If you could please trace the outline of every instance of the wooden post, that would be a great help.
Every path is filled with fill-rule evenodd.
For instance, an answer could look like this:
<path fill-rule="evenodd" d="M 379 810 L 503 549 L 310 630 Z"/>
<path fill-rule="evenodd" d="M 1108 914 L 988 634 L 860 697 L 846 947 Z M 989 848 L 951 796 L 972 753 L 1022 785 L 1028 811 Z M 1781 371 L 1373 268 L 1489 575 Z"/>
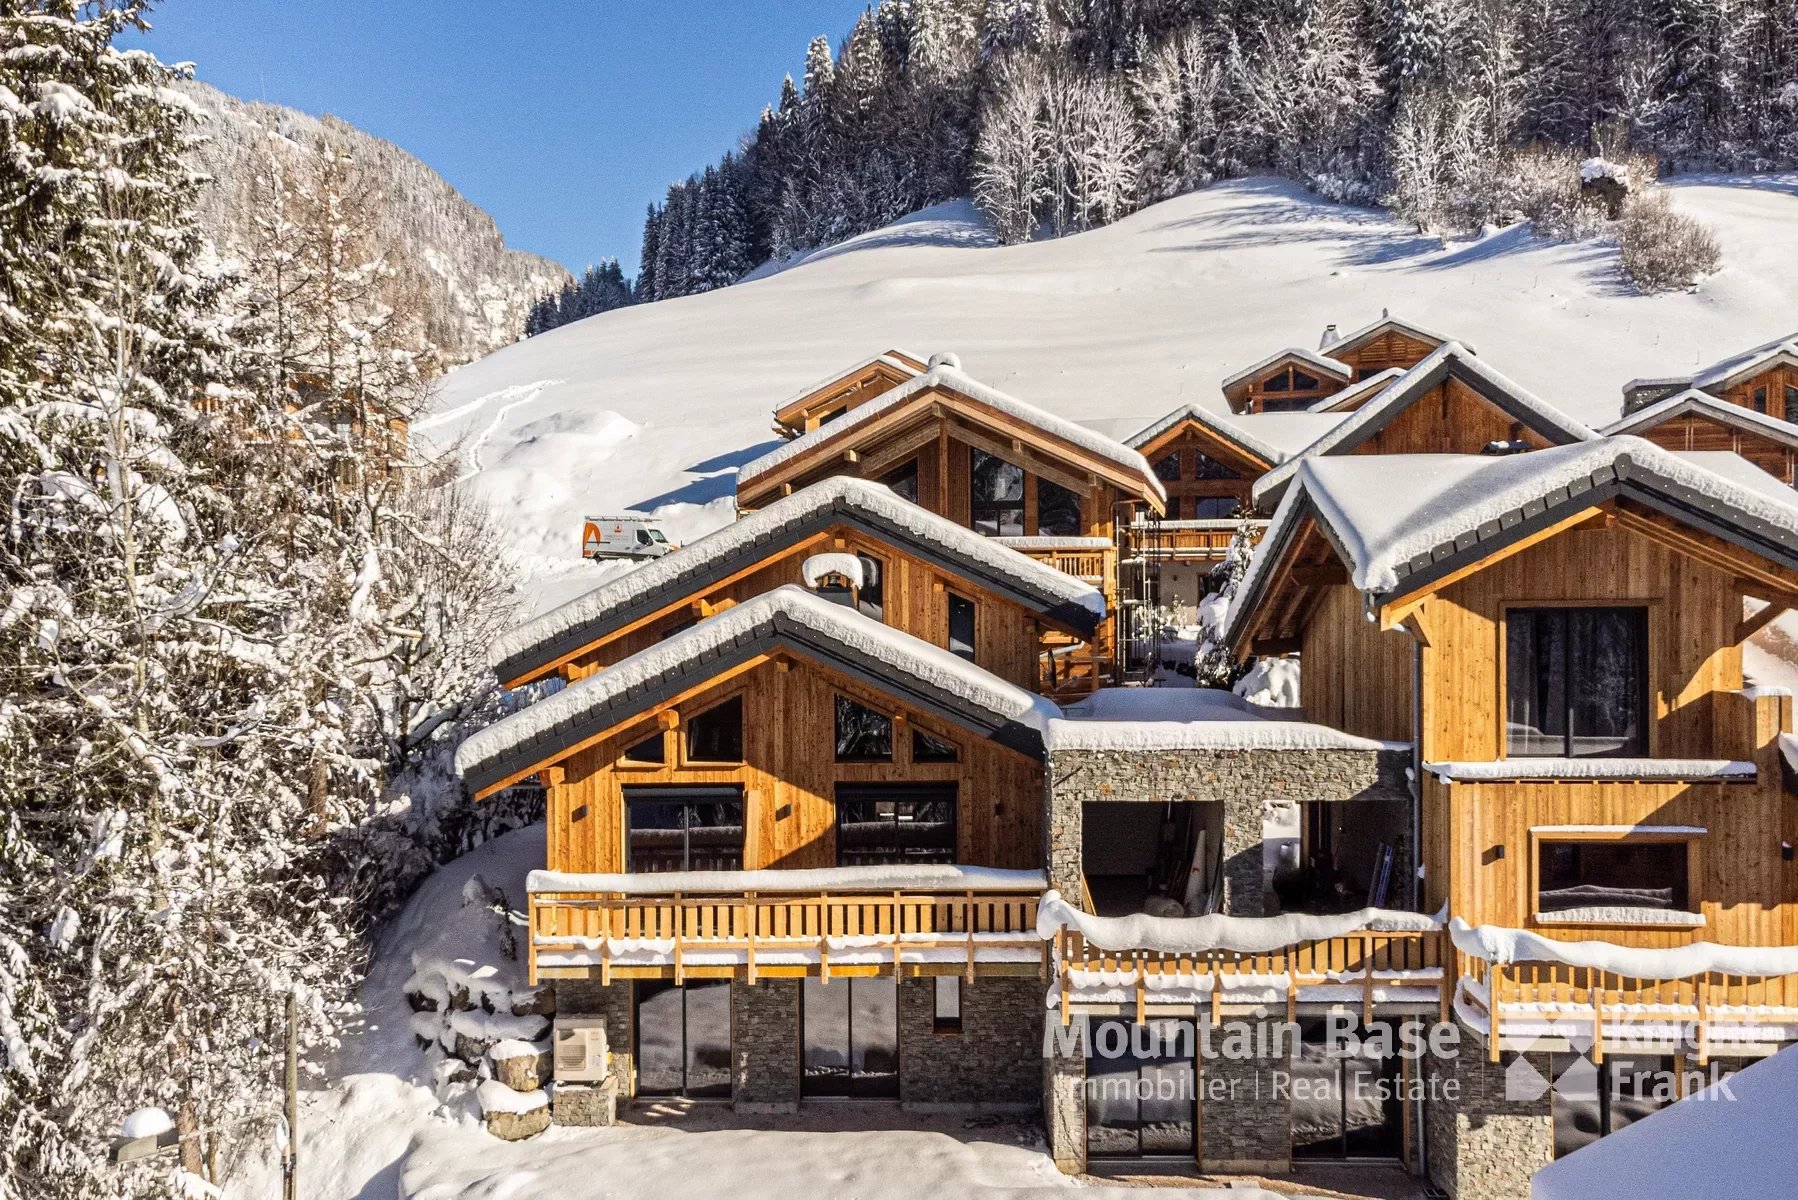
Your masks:
<path fill-rule="evenodd" d="M 285 1005 L 286 1025 L 286 1052 L 284 1078 L 285 1117 L 287 1124 L 287 1139 L 283 1159 L 283 1174 L 284 1200 L 298 1200 L 298 1175 L 299 1141 L 297 1085 L 297 1046 L 298 1038 L 296 1000 L 292 991 L 287 994 Z"/>
<path fill-rule="evenodd" d="M 1700 976 L 1697 989 L 1697 1063 L 1700 1068 L 1708 1067 L 1709 1061 L 1709 972 Z"/>
<path fill-rule="evenodd" d="M 966 949 L 967 959 L 965 971 L 966 983 L 971 986 L 975 980 L 975 957 L 976 953 L 975 932 L 975 896 L 973 890 L 968 890 L 965 895 L 964 919 L 966 934 Z"/>
<path fill-rule="evenodd" d="M 754 892 L 745 893 L 743 908 L 745 927 L 746 949 L 746 982 L 752 985 L 757 981 L 756 964 L 756 945 L 758 908 Z"/>
<path fill-rule="evenodd" d="M 1504 967 L 1502 963 L 1492 962 L 1488 974 L 1488 995 L 1489 1047 L 1488 1054 L 1489 1062 L 1495 1064 L 1500 1061 L 1501 1014 L 1502 1004 L 1500 995 L 1503 983 Z"/>
<path fill-rule="evenodd" d="M 1591 990 L 1591 997 L 1593 1009 L 1593 1045 L 1591 1058 L 1594 1064 L 1602 1064 L 1604 1059 L 1603 1012 L 1603 972 L 1595 974 L 1594 985 Z"/>
<path fill-rule="evenodd" d="M 1146 952 L 1138 950 L 1136 954 L 1137 975 L 1136 980 L 1136 1021 L 1138 1025 L 1146 1024 Z"/>
<path fill-rule="evenodd" d="M 683 944 L 684 925 L 681 893 L 677 892 L 673 896 L 672 920 L 674 945 L 673 950 L 674 979 L 676 986 L 681 986 L 684 982 Z"/>
<path fill-rule="evenodd" d="M 527 982 L 530 987 L 535 988 L 539 984 L 536 954 L 536 934 L 538 923 L 538 899 L 536 893 L 528 895 L 527 914 Z"/>

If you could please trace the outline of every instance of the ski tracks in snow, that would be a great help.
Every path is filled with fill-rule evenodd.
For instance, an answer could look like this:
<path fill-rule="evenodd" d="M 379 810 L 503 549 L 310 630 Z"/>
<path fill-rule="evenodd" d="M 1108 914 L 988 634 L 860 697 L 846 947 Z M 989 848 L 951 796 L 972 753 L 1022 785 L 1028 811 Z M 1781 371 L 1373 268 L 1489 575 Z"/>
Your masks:
<path fill-rule="evenodd" d="M 463 482 L 484 470 L 482 453 L 487 444 L 503 424 L 511 411 L 538 398 L 544 390 L 565 382 L 560 379 L 545 379 L 529 383 L 509 386 L 425 419 L 415 426 L 420 431 L 444 425 L 497 402 L 498 406 L 486 425 L 465 450 L 463 468 L 456 482 Z"/>

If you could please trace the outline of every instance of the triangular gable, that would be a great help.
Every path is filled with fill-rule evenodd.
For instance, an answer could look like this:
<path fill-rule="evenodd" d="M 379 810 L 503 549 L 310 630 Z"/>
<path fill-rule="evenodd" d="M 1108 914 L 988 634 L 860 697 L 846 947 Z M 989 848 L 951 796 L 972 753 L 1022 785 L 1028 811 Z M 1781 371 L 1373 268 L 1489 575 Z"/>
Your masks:
<path fill-rule="evenodd" d="M 1671 421 L 1689 417 L 1715 423 L 1789 447 L 1798 448 L 1798 426 L 1718 398 L 1706 392 L 1690 389 L 1643 408 L 1606 427 L 1602 432 L 1608 436 L 1626 434 L 1642 435 Z"/>
<path fill-rule="evenodd" d="M 1256 438 L 1236 425 L 1198 406 L 1186 405 L 1172 411 L 1124 440 L 1124 444 L 1139 451 L 1150 464 L 1170 445 L 1189 431 L 1196 433 L 1202 442 L 1217 448 L 1220 453 L 1212 455 L 1230 466 L 1244 468 L 1245 475 L 1253 476 L 1265 471 L 1284 457 L 1277 448 Z"/>
<path fill-rule="evenodd" d="M 1251 394 L 1253 383 L 1272 372 L 1290 367 L 1296 367 L 1336 385 L 1345 385 L 1354 379 L 1355 373 L 1353 366 L 1322 353 L 1298 347 L 1286 347 L 1261 360 L 1226 377 L 1220 386 L 1232 408 L 1239 411 L 1241 403 Z"/>
<path fill-rule="evenodd" d="M 1515 456 L 1415 456 L 1399 471 L 1388 455 L 1308 461 L 1282 503 L 1231 608 L 1226 635 L 1240 654 L 1265 637 L 1287 638 L 1309 607 L 1308 591 L 1348 583 L 1363 593 L 1370 613 L 1407 601 L 1584 518 L 1594 507 L 1627 505 L 1632 527 L 1787 596 L 1798 592 L 1798 495 L 1733 453 L 1671 453 L 1640 438 L 1624 436 Z"/>
<path fill-rule="evenodd" d="M 924 360 L 904 350 L 893 349 L 867 359 L 845 371 L 837 372 L 827 379 L 810 386 L 776 408 L 774 418 L 777 427 L 784 427 L 787 432 L 802 432 L 794 426 L 806 413 L 843 395 L 868 391 L 877 386 L 883 388 L 895 386 L 924 372 L 927 368 Z"/>
<path fill-rule="evenodd" d="M 910 707 L 1036 759 L 1043 757 L 1043 733 L 1060 711 L 1053 703 L 1013 685 L 946 651 L 794 586 L 786 586 L 726 610 L 595 675 L 568 687 L 468 737 L 456 751 L 455 768 L 471 792 L 483 796 L 557 763 L 628 722 L 728 672 L 780 653 L 806 658 Z"/>
<path fill-rule="evenodd" d="M 1350 412 L 1359 408 L 1405 374 L 1405 368 L 1392 367 L 1373 374 L 1328 397 L 1314 403 L 1306 410 L 1312 413 Z"/>
<path fill-rule="evenodd" d="M 1091 636 L 1105 616 L 1105 598 L 1090 585 L 898 497 L 881 484 L 837 476 L 822 481 L 633 570 L 507 634 L 495 643 L 492 659 L 497 676 L 509 688 L 533 680 L 616 633 L 687 602 L 739 574 L 833 528 L 853 528 L 909 556 L 1024 607 L 1052 625 L 1085 638 Z"/>
<path fill-rule="evenodd" d="M 1386 334 L 1394 332 L 1437 348 L 1456 339 L 1384 312 L 1380 318 L 1339 338 L 1321 349 L 1333 356 L 1342 353 L 1352 353 Z M 1463 341 L 1461 345 L 1470 353 L 1477 353 L 1471 345 Z"/>
<path fill-rule="evenodd" d="M 942 413 L 986 431 L 994 441 L 1015 442 L 1049 464 L 1063 464 L 1075 473 L 1087 473 L 1159 508 L 1166 493 L 1139 453 L 1103 435 L 1010 396 L 963 373 L 951 356 L 939 356 L 936 367 L 749 463 L 738 472 L 738 505 L 751 509 L 780 495 L 780 489 L 847 455 L 860 456 L 861 450 L 913 423 Z M 1046 473 L 1057 469 L 1025 462 L 1020 465 Z"/>
<path fill-rule="evenodd" d="M 1599 435 L 1483 363 L 1458 343 L 1450 341 L 1392 383 L 1301 454 L 1269 472 L 1256 485 L 1253 496 L 1256 507 L 1266 511 L 1277 505 L 1303 462 L 1316 457 L 1352 454 L 1442 385 L 1455 381 L 1552 446 L 1593 440 Z"/>

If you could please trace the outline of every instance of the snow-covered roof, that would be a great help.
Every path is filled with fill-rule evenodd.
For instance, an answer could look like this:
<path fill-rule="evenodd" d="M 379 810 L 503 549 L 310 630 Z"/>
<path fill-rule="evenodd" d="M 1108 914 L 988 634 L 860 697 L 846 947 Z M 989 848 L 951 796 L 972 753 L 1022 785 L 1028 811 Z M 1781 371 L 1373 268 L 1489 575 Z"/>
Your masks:
<path fill-rule="evenodd" d="M 1438 346 L 1456 340 L 1420 325 L 1383 313 L 1380 318 L 1339 338 L 1326 349 L 1351 348 L 1390 329 L 1394 329 L 1422 340 L 1434 343 Z M 1462 341 L 1462 346 L 1470 353 L 1477 353 L 1472 345 Z"/>
<path fill-rule="evenodd" d="M 1044 871 L 944 864 L 884 864 L 830 868 L 596 874 L 532 870 L 527 879 L 527 891 L 534 894 L 596 892 L 638 895 L 780 893 L 828 891 L 910 891 L 1041 892 L 1048 886 Z"/>
<path fill-rule="evenodd" d="M 1222 382 L 1222 387 L 1227 390 L 1241 383 L 1247 382 L 1285 360 L 1298 360 L 1322 373 L 1341 381 L 1347 381 L 1353 379 L 1354 371 L 1352 366 L 1313 350 L 1297 347 L 1288 347 L 1277 351 L 1252 365 L 1227 376 Z"/>
<path fill-rule="evenodd" d="M 1188 421 L 1195 423 L 1224 441 L 1271 466 L 1280 461 L 1283 456 L 1272 444 L 1263 441 L 1221 416 L 1197 405 L 1187 404 L 1173 410 L 1124 439 L 1124 444 L 1139 451 L 1153 443 L 1169 431 Z"/>
<path fill-rule="evenodd" d="M 555 757 L 738 663 L 785 647 L 823 662 L 877 690 L 1020 751 L 1040 756 L 1048 723 L 1062 714 L 1057 706 L 953 654 L 792 584 L 736 605 L 471 735 L 456 750 L 455 767 L 472 791 L 479 792 L 553 761 Z"/>
<path fill-rule="evenodd" d="M 795 393 L 775 407 L 776 415 L 784 413 L 836 385 L 861 375 L 878 366 L 884 366 L 903 376 L 914 376 L 922 372 L 925 359 L 901 348 L 895 348 L 865 359 L 849 368 L 836 371 Z"/>
<path fill-rule="evenodd" d="M 1582 757 L 1578 758 L 1528 758 L 1499 761 L 1437 762 L 1423 764 L 1425 771 L 1441 779 L 1456 782 L 1475 782 L 1549 779 L 1570 780 L 1669 780 L 1684 781 L 1707 780 L 1753 780 L 1758 773 L 1754 762 L 1725 760 Z"/>
<path fill-rule="evenodd" d="M 768 558 L 829 527 L 848 524 L 961 578 L 998 593 L 1071 628 L 1091 632 L 1105 615 L 1105 598 L 1094 587 L 901 498 L 881 484 L 848 477 L 825 479 L 655 560 L 638 567 L 498 638 L 489 657 L 503 683 L 524 679 L 613 632 L 676 603 L 743 567 L 747 557 Z"/>
<path fill-rule="evenodd" d="M 1692 380 L 1693 386 L 1702 389 L 1726 386 L 1740 377 L 1763 369 L 1782 359 L 1798 364 L 1798 333 L 1793 333 L 1724 359 L 1697 373 Z"/>
<path fill-rule="evenodd" d="M 1269 917 L 1241 917 L 1218 913 L 1197 917 L 1158 917 L 1142 914 L 1119 917 L 1102 917 L 1084 912 L 1053 891 L 1042 896 L 1037 911 L 1037 933 L 1046 940 L 1054 938 L 1061 928 L 1078 932 L 1089 945 L 1107 951 L 1151 950 L 1179 954 L 1201 954 L 1216 950 L 1261 954 L 1363 931 L 1388 932 L 1429 932 L 1443 928 L 1441 920 L 1426 914 L 1371 908 L 1335 915 L 1292 913 Z"/>
<path fill-rule="evenodd" d="M 1606 427 L 1602 432 L 1607 435 L 1639 433 L 1669 421 L 1687 416 L 1706 418 L 1793 447 L 1798 447 L 1798 426 L 1719 398 L 1705 391 L 1690 388 L 1646 406 Z"/>
<path fill-rule="evenodd" d="M 1480 559 L 1575 510 L 1624 494 L 1793 569 L 1798 569 L 1798 494 L 1732 452 L 1674 453 L 1634 436 L 1618 436 L 1515 455 L 1358 455 L 1300 460 L 1295 486 L 1284 497 L 1238 591 L 1227 625 L 1231 642 L 1237 641 L 1268 587 L 1286 548 L 1308 519 L 1315 519 L 1348 569 L 1351 584 L 1366 592 L 1388 597 Z"/>
<path fill-rule="evenodd" d="M 1277 453 L 1276 463 L 1289 460 L 1305 451 L 1348 419 L 1350 414 L 1338 412 L 1286 411 L 1235 415 L 1230 418 L 1232 426 L 1257 441 L 1273 448 Z"/>
<path fill-rule="evenodd" d="M 1791 1047 L 1627 1126 L 1537 1171 L 1531 1182 L 1531 1200 L 1592 1200 L 1599 1197 L 1627 1197 L 1631 1200 L 1689 1200 L 1693 1197 L 1771 1197 L 1791 1195 L 1798 1176 L 1798 1141 L 1791 1133 L 1798 1125 L 1798 1047 Z"/>
<path fill-rule="evenodd" d="M 1296 473 L 1300 462 L 1319 456 L 1349 453 L 1379 432 L 1408 407 L 1451 378 L 1456 379 L 1540 435 L 1557 444 L 1592 440 L 1599 436 L 1594 430 L 1570 417 L 1485 364 L 1458 342 L 1446 342 L 1300 453 L 1266 474 L 1254 485 L 1254 504 L 1264 511 L 1278 503 Z"/>
<path fill-rule="evenodd" d="M 1296 710 L 1271 709 L 1252 704 L 1228 691 L 1202 688 L 1103 688 L 1087 699 L 1065 706 L 1063 718 L 1051 722 L 1046 743 L 1048 750 L 1158 750 L 1233 751 L 1250 750 L 1408 750 L 1409 743 L 1367 739 L 1303 720 Z"/>
<path fill-rule="evenodd" d="M 939 361 L 932 368 L 844 414 L 839 418 L 777 448 L 741 467 L 737 478 L 740 494 L 745 484 L 818 447 L 847 435 L 862 425 L 935 390 L 949 391 L 1012 419 L 1020 421 L 1108 463 L 1139 481 L 1147 491 L 1164 500 L 1166 493 L 1140 453 L 1108 437 L 979 382 L 953 365 Z"/>
<path fill-rule="evenodd" d="M 1405 374 L 1405 368 L 1390 367 L 1360 380 L 1332 395 L 1314 402 L 1306 411 L 1313 413 L 1327 413 L 1345 411 L 1348 407 L 1368 398 L 1382 390 L 1390 383 Z"/>

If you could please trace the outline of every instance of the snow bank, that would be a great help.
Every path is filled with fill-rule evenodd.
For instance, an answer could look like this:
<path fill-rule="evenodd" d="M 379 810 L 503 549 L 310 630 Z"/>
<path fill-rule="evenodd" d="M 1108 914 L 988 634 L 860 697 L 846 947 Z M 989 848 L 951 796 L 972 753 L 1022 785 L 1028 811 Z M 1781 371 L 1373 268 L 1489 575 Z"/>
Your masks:
<path fill-rule="evenodd" d="M 127 1140 L 154 1137 L 170 1132 L 176 1127 L 173 1116 L 163 1108 L 147 1107 L 134 1111 L 125 1118 L 121 1125 L 120 1136 Z"/>
<path fill-rule="evenodd" d="M 1052 939 L 1062 927 L 1079 932 L 1090 946 L 1111 951 L 1140 949 L 1176 953 L 1201 953 L 1218 950 L 1257 954 L 1356 932 L 1426 932 L 1443 928 L 1440 919 L 1423 914 L 1373 908 L 1337 915 L 1284 914 L 1272 917 L 1235 917 L 1217 913 L 1199 917 L 1152 917 L 1140 914 L 1112 919 L 1085 913 L 1050 890 L 1039 903 L 1037 931 L 1044 939 Z"/>
<path fill-rule="evenodd" d="M 1301 664 L 1297 658 L 1277 657 L 1265 657 L 1257 660 L 1248 672 L 1233 687 L 1233 692 L 1253 704 L 1277 707 L 1298 707 L 1301 702 Z"/>
<path fill-rule="evenodd" d="M 1473 927 L 1457 916 L 1448 925 L 1456 948 L 1470 956 L 1492 963 L 1545 962 L 1597 970 L 1637 979 L 1660 980 L 1685 979 L 1708 972 L 1759 977 L 1798 974 L 1798 947 L 1743 947 L 1704 942 L 1669 948 L 1633 948 L 1602 941 L 1558 941 L 1525 931 L 1487 925 Z"/>
<path fill-rule="evenodd" d="M 589 874 L 534 870 L 528 875 L 527 888 L 532 893 L 600 892 L 639 895 L 814 892 L 893 891 L 1001 892 L 1038 891 L 1047 886 L 1044 872 L 971 866 L 919 864 L 778 870 L 668 872 L 648 874 Z"/>
<path fill-rule="evenodd" d="M 516 1115 L 523 1115 L 546 1107 L 549 1102 L 548 1090 L 542 1089 L 531 1092 L 519 1092 L 495 1080 L 488 1080 L 480 1085 L 477 1091 L 477 1097 L 483 1113 L 502 1113 Z"/>
<path fill-rule="evenodd" d="M 1748 761 L 1587 757 L 1583 758 L 1530 758 L 1495 761 L 1426 763 L 1423 769 L 1443 780 L 1465 782 L 1552 779 L 1577 780 L 1676 780 L 1753 779 L 1758 774 L 1755 764 Z"/>
<path fill-rule="evenodd" d="M 1625 166 L 1608 161 L 1600 157 L 1591 157 L 1582 162 L 1579 173 L 1580 181 L 1585 184 L 1591 184 L 1603 179 L 1609 179 L 1628 189 L 1630 182 L 1629 172 Z"/>

